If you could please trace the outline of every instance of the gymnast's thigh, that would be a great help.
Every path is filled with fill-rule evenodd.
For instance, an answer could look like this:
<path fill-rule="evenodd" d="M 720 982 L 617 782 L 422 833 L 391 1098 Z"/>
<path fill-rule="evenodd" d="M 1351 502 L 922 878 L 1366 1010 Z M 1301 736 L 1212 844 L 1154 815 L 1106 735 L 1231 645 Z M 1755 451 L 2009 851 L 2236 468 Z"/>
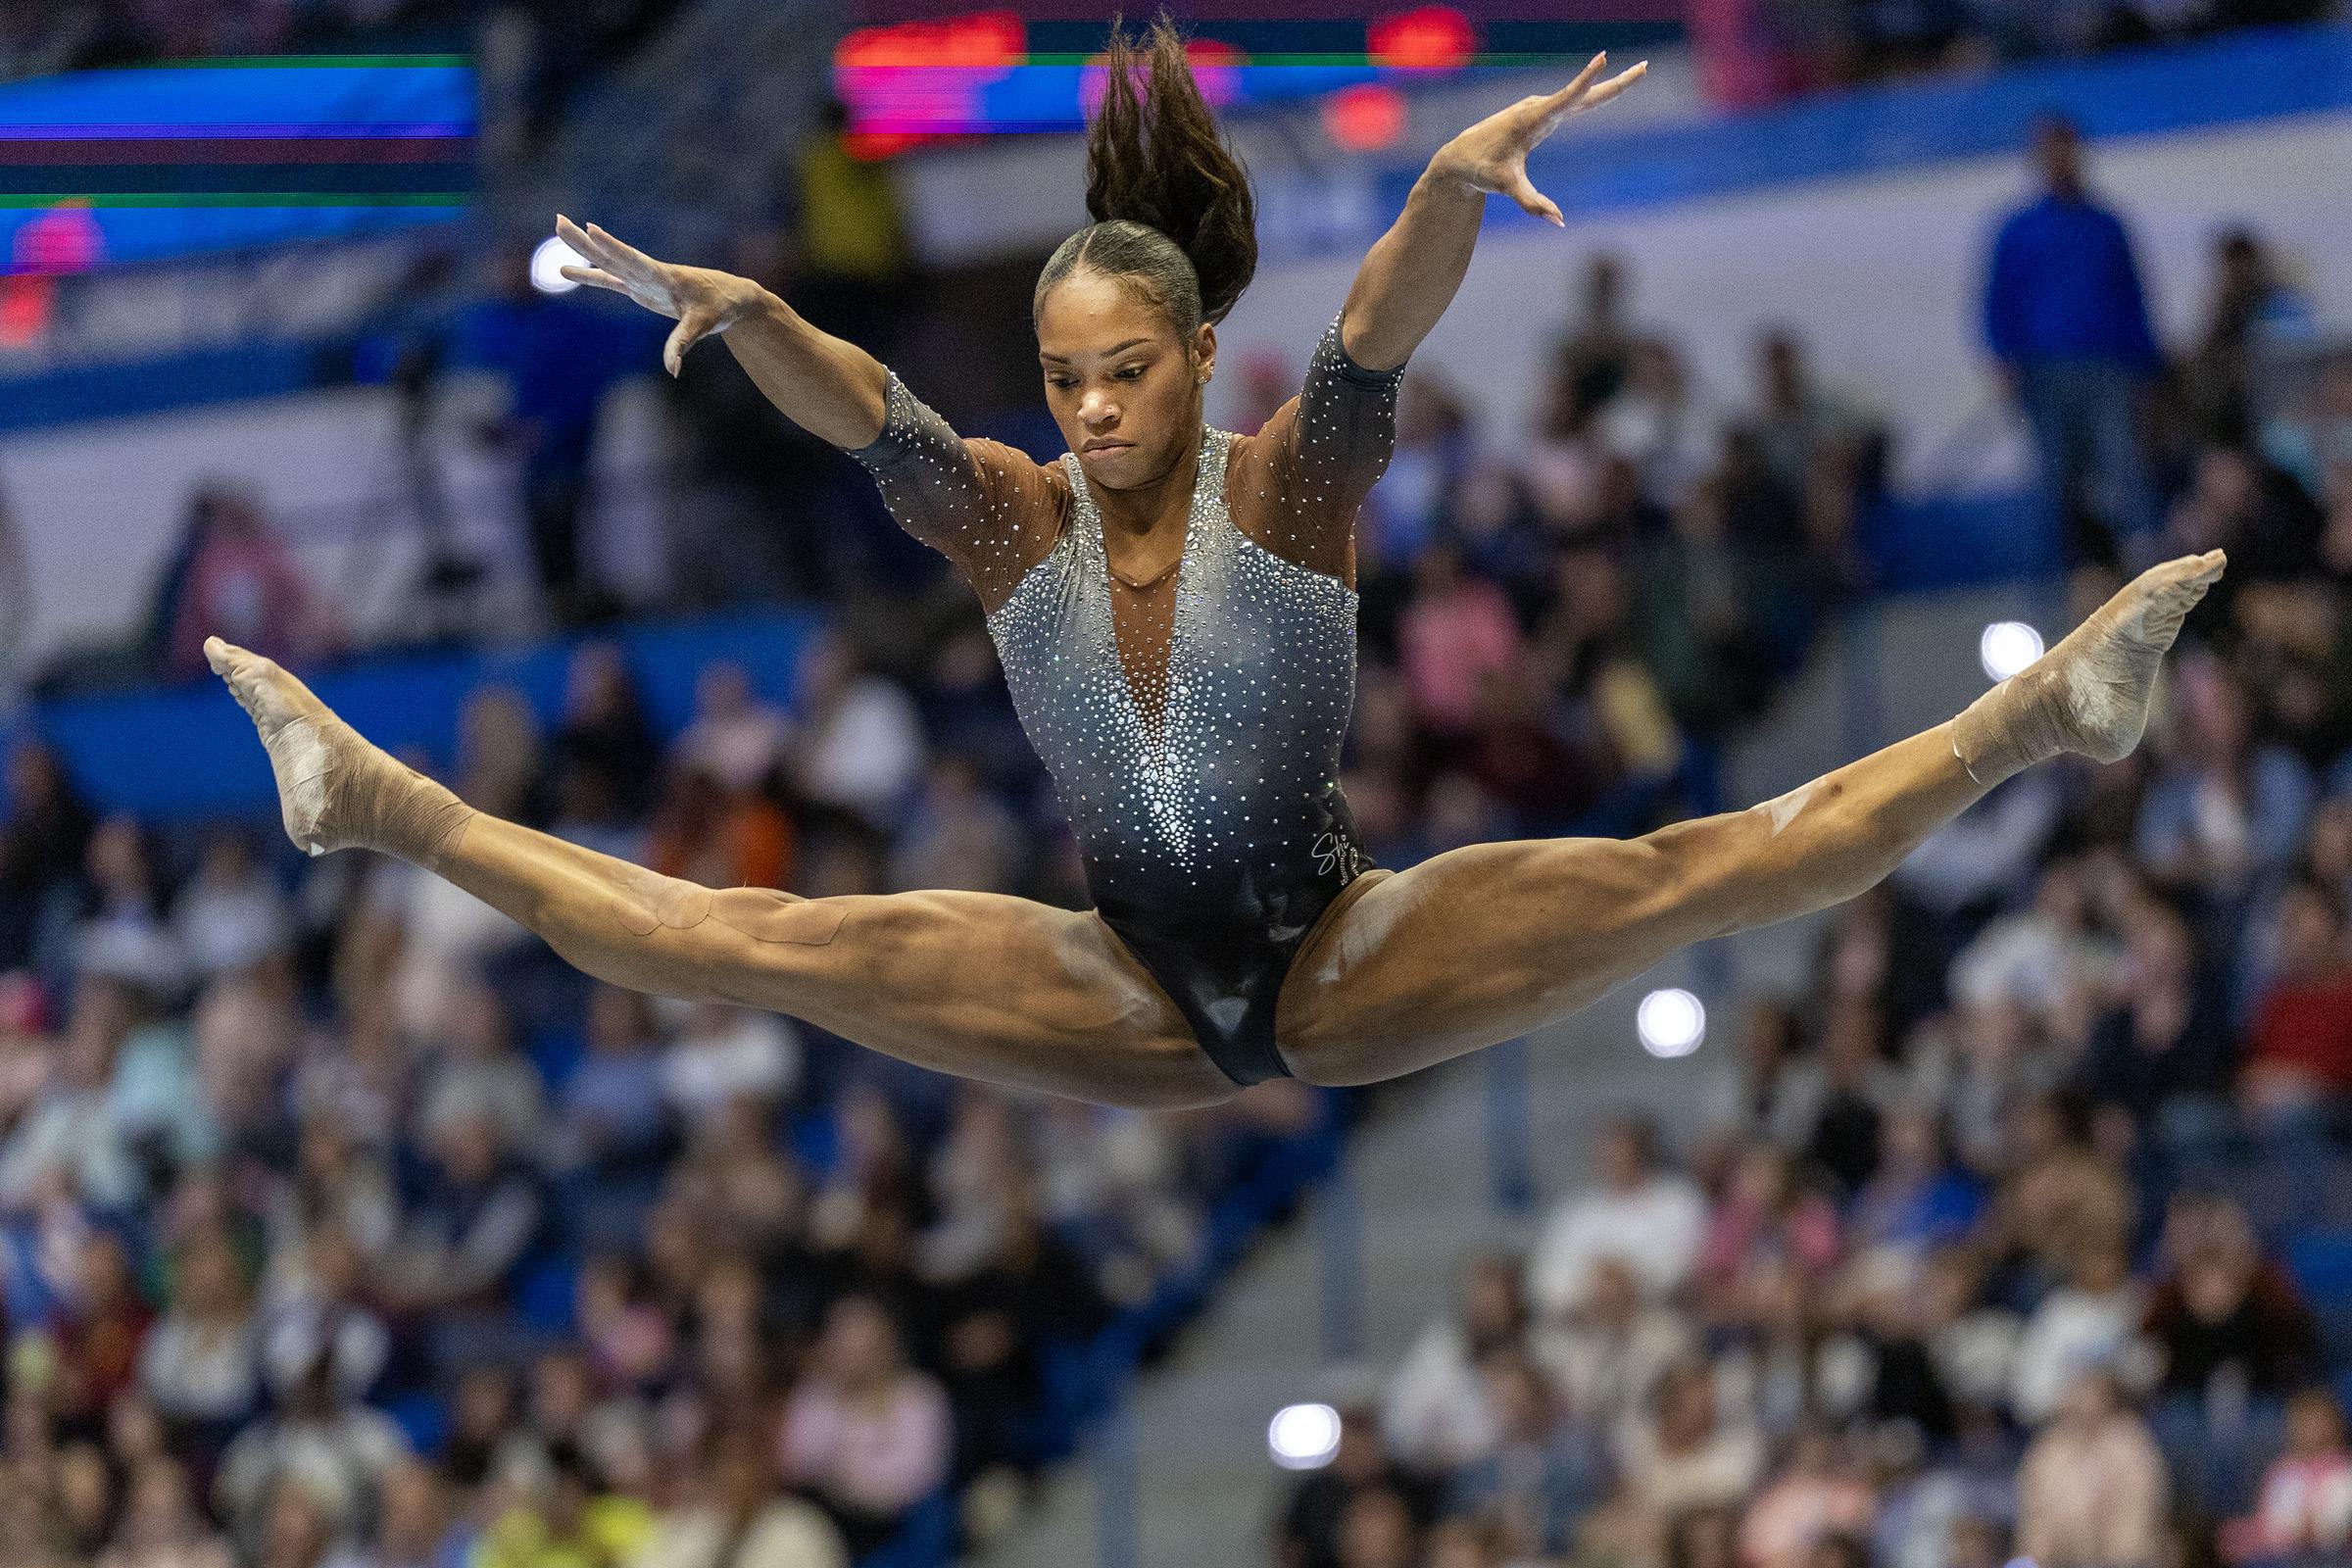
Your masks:
<path fill-rule="evenodd" d="M 792 1014 L 871 1049 L 940 1071 L 1118 1104 L 1172 1106 L 1209 1103 L 1231 1095 L 1233 1087 L 1200 1051 L 1187 1022 L 1159 986 L 1098 915 L 1002 895 L 943 890 L 808 900 L 760 888 L 714 892 L 710 916 L 730 956 L 723 987 L 732 1000 Z"/>
<path fill-rule="evenodd" d="M 1651 838 L 1632 841 L 1585 838 L 1513 841 L 1466 846 L 1384 878 L 1302 945 L 1286 979 L 1277 1011 L 1277 1041 L 1292 1070 L 1312 1083 L 1356 1084 L 1382 1081 L 1512 1038 L 1573 1012 L 1701 933 L 1691 921 L 1682 859 Z"/>

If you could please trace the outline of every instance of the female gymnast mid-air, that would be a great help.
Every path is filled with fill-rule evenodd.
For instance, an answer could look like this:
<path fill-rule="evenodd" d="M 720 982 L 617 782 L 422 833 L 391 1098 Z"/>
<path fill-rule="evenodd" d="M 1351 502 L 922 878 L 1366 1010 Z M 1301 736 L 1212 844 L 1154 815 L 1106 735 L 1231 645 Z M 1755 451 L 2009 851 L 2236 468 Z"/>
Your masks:
<path fill-rule="evenodd" d="M 1054 464 L 955 432 L 885 366 L 740 276 L 654 260 L 593 226 L 558 225 L 586 262 L 564 272 L 677 319 L 663 361 L 717 333 L 780 411 L 866 466 L 900 524 L 950 559 L 979 596 L 1025 731 L 1055 780 L 1097 907 L 1077 912 L 996 894 L 942 890 L 817 899 L 676 880 L 472 809 L 358 735 L 286 670 L 214 638 L 207 654 L 261 731 L 290 837 L 313 854 L 362 846 L 420 864 L 524 924 L 581 969 L 623 988 L 776 1009 L 926 1068 L 1111 1103 L 1167 1108 L 1214 1102 L 1271 1075 L 1348 1086 L 1399 1076 L 1558 1020 L 1685 945 L 1817 910 L 1871 888 L 1931 832 L 2018 771 L 2067 752 L 2117 760 L 2141 739 L 2161 657 L 2225 564 L 2219 551 L 2150 568 L 2028 669 L 1993 687 L 1956 717 L 1748 809 L 1679 822 L 1633 840 L 1568 839 L 1474 844 L 1395 873 L 1365 863 L 1337 776 L 1354 677 L 1353 518 L 1388 459 L 1400 371 L 1461 284 L 1490 192 L 1559 223 L 1525 172 L 1528 153 L 1565 121 L 1627 90 L 1642 68 L 1602 79 L 1603 56 L 1553 95 L 1521 99 L 1440 148 L 1321 336 L 1300 391 L 1252 435 L 1203 427 L 1216 332 L 1255 267 L 1252 199 L 1164 19 L 1140 46 L 1114 37 L 1106 93 L 1089 130 L 1089 225 L 1058 246 L 1036 283 L 1033 312 L 1046 397 L 1070 451 Z"/>

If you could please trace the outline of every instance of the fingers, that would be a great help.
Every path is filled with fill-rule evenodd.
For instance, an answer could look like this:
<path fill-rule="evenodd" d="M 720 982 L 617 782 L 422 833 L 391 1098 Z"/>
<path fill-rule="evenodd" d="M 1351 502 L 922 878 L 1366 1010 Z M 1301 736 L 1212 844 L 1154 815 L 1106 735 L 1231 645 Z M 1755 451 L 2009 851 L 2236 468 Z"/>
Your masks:
<path fill-rule="evenodd" d="M 697 309 L 682 318 L 669 335 L 663 349 L 663 366 L 674 378 L 680 373 L 684 352 L 707 333 L 715 320 L 714 314 Z"/>
<path fill-rule="evenodd" d="M 1610 101 L 1646 74 L 1646 62 L 1641 62 L 1605 81 L 1595 83 L 1595 78 L 1607 61 L 1605 52 L 1597 56 L 1568 84 L 1543 101 L 1543 118 L 1550 124 L 1572 114 L 1581 113 Z"/>
<path fill-rule="evenodd" d="M 613 237 L 593 222 L 584 229 L 560 213 L 557 221 L 559 235 L 587 261 L 596 264 L 611 275 L 642 275 L 651 272 L 655 265 L 649 257 Z"/>
<path fill-rule="evenodd" d="M 1506 193 L 1526 211 L 1557 226 L 1564 227 L 1564 220 L 1557 206 L 1537 189 L 1521 169 L 1517 173 Z"/>
<path fill-rule="evenodd" d="M 1608 62 L 1605 50 L 1596 54 L 1570 83 L 1551 96 L 1551 101 L 1545 105 L 1547 109 L 1564 100 L 1571 100 L 1591 84 Z"/>
<path fill-rule="evenodd" d="M 1577 107 L 1579 111 L 1603 104 L 1624 92 L 1646 74 L 1646 62 L 1640 62 L 1633 67 L 1593 88 Z"/>
<path fill-rule="evenodd" d="M 619 279 L 598 268 L 566 265 L 559 269 L 562 276 L 580 283 L 625 293 L 627 288 Z"/>

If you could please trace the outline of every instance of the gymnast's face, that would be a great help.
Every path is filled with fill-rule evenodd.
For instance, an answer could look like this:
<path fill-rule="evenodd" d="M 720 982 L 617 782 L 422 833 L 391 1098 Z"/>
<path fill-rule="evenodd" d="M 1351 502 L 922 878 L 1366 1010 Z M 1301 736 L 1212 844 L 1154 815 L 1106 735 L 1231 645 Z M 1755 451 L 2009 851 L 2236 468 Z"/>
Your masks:
<path fill-rule="evenodd" d="M 1069 447 L 1094 484 L 1108 491 L 1140 488 L 1156 482 L 1194 451 L 1201 429 L 1202 389 L 1214 366 L 1214 327 L 1204 323 L 1188 339 L 1156 309 L 1125 282 L 1080 268 L 1050 291 L 1038 316 L 1040 358 L 1048 403 Z"/>

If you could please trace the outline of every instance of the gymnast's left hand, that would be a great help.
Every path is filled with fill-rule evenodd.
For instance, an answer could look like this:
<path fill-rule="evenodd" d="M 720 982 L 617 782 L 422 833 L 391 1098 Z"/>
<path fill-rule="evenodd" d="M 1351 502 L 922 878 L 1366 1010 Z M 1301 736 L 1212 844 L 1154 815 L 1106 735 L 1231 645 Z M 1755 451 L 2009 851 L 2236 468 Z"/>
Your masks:
<path fill-rule="evenodd" d="M 1569 118 L 1592 110 L 1618 96 L 1646 73 L 1644 61 L 1605 80 L 1598 79 L 1608 61 L 1605 52 L 1595 56 L 1576 78 L 1553 94 L 1529 96 L 1461 132 L 1436 154 L 1429 169 L 1433 176 L 1457 180 L 1473 189 L 1506 195 L 1531 214 L 1564 227 L 1559 208 L 1533 186 L 1525 170 L 1528 155 Z"/>

